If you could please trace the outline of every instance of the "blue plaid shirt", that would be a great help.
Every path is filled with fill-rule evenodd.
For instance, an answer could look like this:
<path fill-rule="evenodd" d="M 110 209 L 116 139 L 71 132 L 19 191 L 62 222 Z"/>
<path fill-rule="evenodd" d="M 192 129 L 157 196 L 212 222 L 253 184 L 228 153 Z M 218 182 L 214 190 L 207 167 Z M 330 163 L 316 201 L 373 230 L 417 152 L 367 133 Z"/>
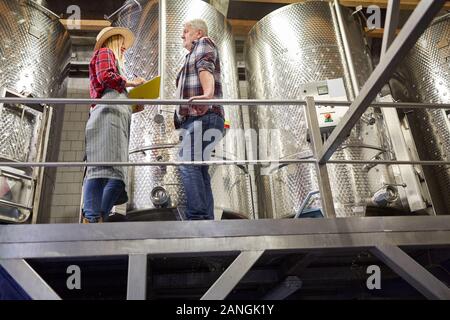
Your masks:
<path fill-rule="evenodd" d="M 222 97 L 221 75 L 219 54 L 216 46 L 212 40 L 206 36 L 193 42 L 192 50 L 186 55 L 185 62 L 183 67 L 178 74 L 176 81 L 176 86 L 178 87 L 180 79 L 184 79 L 184 83 L 180 83 L 181 86 L 180 99 L 188 99 L 194 96 L 203 95 L 203 89 L 200 81 L 199 72 L 205 70 L 213 74 L 215 81 L 214 99 L 221 99 Z M 224 117 L 223 107 L 219 105 L 210 106 L 206 105 L 194 105 L 186 106 L 180 106 L 180 116 L 200 116 L 205 114 L 210 109 Z"/>

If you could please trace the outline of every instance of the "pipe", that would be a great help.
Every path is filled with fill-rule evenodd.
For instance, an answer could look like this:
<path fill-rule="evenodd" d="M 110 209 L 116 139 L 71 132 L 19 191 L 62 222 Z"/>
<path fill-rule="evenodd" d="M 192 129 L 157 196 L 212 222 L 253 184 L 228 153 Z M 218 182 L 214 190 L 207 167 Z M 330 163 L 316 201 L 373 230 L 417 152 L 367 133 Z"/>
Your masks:
<path fill-rule="evenodd" d="M 277 163 L 279 164 L 275 166 L 269 170 L 268 174 L 270 175 L 286 166 L 290 165 L 288 164 L 290 163 Z M 312 154 L 301 157 L 295 159 L 298 159 L 296 160 L 310 159 L 314 156 Z M 288 157 L 293 156 L 291 155 L 289 155 L 280 159 L 280 162 L 284 160 L 282 159 L 286 159 L 286 157 Z M 298 152 L 300 153 L 292 154 L 295 155 L 301 153 L 303 153 L 304 152 Z"/>
<path fill-rule="evenodd" d="M 41 4 L 33 0 L 30 0 L 30 2 L 38 7 L 45 12 L 53 16 L 58 19 L 60 19 L 60 16 L 59 16 L 55 13 Z"/>
<path fill-rule="evenodd" d="M 319 190 L 315 190 L 308 193 L 308 194 L 302 203 L 301 207 L 299 209 L 295 215 L 294 218 L 299 218 L 299 217 L 302 213 L 309 201 L 312 196 L 316 194 L 319 194 L 320 192 Z"/>
<path fill-rule="evenodd" d="M 388 150 L 382 150 L 384 151 L 380 151 L 374 156 L 373 156 L 371 160 L 383 160 L 379 157 L 383 154 L 388 152 Z M 365 164 L 362 169 L 368 171 L 369 171 L 376 166 L 378 165 L 376 164 Z"/>
<path fill-rule="evenodd" d="M 6 170 L 0 168 L 0 176 L 3 176 L 15 179 L 23 179 L 32 181 L 34 179 L 30 176 L 24 175 L 7 171 L 4 171 Z"/>
<path fill-rule="evenodd" d="M 18 219 L 13 218 L 2 215 L 0 215 L 0 221 L 8 223 L 15 223 L 20 224 L 26 222 L 29 218 L 31 213 L 29 212 L 31 211 L 25 211 L 28 213 L 24 215 L 23 214 L 22 218 Z"/>
<path fill-rule="evenodd" d="M 17 203 L 11 202 L 6 200 L 0 199 L 0 204 L 2 204 L 2 205 L 14 208 L 19 208 L 24 209 L 30 211 L 34 208 L 26 206 Z"/>
<path fill-rule="evenodd" d="M 346 27 L 343 20 L 343 16 L 340 4 L 339 5 L 339 0 L 335 0 L 334 5 L 336 12 L 338 23 L 343 44 L 344 52 L 346 60 L 353 89 L 353 92 L 356 98 L 360 91 L 359 89 L 359 85 L 357 81 L 356 73 L 352 56 L 347 35 Z"/>
<path fill-rule="evenodd" d="M 345 144 L 338 148 L 337 151 L 342 150 L 348 148 L 362 148 L 375 150 L 384 152 L 388 152 L 388 150 L 387 150 L 375 145 L 363 144 Z"/>
<path fill-rule="evenodd" d="M 397 188 L 391 185 L 385 185 L 377 191 L 376 191 L 372 197 L 368 202 L 369 206 L 371 204 L 376 206 L 379 207 L 386 207 L 398 200 L 399 195 L 398 190 Z"/>
<path fill-rule="evenodd" d="M 165 96 L 164 87 L 166 74 L 165 73 L 165 58 L 166 36 L 167 29 L 166 20 L 166 0 L 160 0 L 159 3 L 159 57 L 158 72 L 161 77 L 160 86 L 160 98 L 164 100 Z"/>
<path fill-rule="evenodd" d="M 166 207 L 169 205 L 170 201 L 170 197 L 166 189 L 160 186 L 156 186 L 158 187 L 153 188 L 151 192 L 151 200 L 155 207 L 160 208 Z"/>
<path fill-rule="evenodd" d="M 153 150 L 172 149 L 177 147 L 179 145 L 177 144 L 159 144 L 161 145 L 146 146 L 130 150 L 129 153 L 130 155 L 133 154 L 137 153 L 142 152 Z"/>
<path fill-rule="evenodd" d="M 119 13 L 131 4 L 129 3 L 125 3 L 125 4 L 109 16 L 104 15 L 106 16 L 103 17 L 107 20 L 109 20 L 114 16 Z M 137 0 L 131 0 L 134 1 L 136 3 L 140 10 L 141 12 L 142 10 L 142 8 L 140 4 Z"/>

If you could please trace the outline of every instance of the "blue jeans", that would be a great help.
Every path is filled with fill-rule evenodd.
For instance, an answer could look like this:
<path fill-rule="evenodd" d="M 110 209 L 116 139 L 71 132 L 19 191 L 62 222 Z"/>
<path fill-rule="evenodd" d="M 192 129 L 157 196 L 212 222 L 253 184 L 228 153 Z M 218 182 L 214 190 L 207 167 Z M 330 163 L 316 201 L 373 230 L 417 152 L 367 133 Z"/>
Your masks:
<path fill-rule="evenodd" d="M 196 117 L 189 117 L 186 122 L 181 125 L 181 136 L 182 140 L 180 154 L 180 160 L 185 161 L 208 161 L 211 157 L 211 153 L 218 142 L 222 139 L 224 128 L 224 119 L 215 113 L 210 112 L 202 116 Z M 193 166 L 180 166 L 181 179 L 186 193 L 186 216 L 188 220 L 214 220 L 214 203 L 211 185 L 211 179 L 208 170 L 209 166 Z"/>
<path fill-rule="evenodd" d="M 104 221 L 106 221 L 113 206 L 123 193 L 125 189 L 125 185 L 123 180 L 103 178 L 93 178 L 85 181 L 83 188 L 83 195 L 84 203 L 83 207 L 84 217 L 91 222 L 96 222 L 102 216 Z"/>

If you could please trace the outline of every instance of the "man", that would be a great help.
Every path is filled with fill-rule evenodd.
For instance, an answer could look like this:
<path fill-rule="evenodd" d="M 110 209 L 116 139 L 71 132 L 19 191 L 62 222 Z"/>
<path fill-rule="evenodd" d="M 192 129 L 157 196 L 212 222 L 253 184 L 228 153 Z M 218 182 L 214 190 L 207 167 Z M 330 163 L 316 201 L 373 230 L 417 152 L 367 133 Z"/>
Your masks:
<path fill-rule="evenodd" d="M 220 67 L 220 62 L 217 48 L 213 41 L 208 37 L 208 29 L 205 21 L 198 19 L 185 22 L 182 35 L 184 49 L 189 51 L 185 58 L 185 62 L 177 77 L 177 94 L 179 98 L 192 100 L 217 99 L 222 98 Z M 223 136 L 224 126 L 224 111 L 222 106 L 216 105 L 185 105 L 179 107 L 175 115 L 175 126 L 182 129 L 180 134 L 181 142 L 180 158 L 184 161 L 205 161 L 210 160 L 211 152 Z M 214 204 L 208 166 L 194 165 L 180 166 L 180 172 L 187 198 L 186 217 L 190 220 L 214 220 Z"/>

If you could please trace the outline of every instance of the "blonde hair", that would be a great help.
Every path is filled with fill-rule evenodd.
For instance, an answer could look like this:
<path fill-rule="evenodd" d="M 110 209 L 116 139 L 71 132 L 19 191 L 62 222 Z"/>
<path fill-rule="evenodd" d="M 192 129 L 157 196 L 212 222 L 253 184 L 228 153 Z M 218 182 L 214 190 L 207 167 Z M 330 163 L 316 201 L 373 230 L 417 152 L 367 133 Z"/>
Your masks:
<path fill-rule="evenodd" d="M 123 69 L 124 65 L 124 56 L 121 51 L 121 49 L 123 45 L 125 40 L 123 36 L 119 35 L 114 35 L 110 37 L 104 42 L 103 46 L 112 50 L 118 62 L 122 69 Z"/>
<path fill-rule="evenodd" d="M 197 31 L 198 30 L 202 31 L 204 36 L 208 36 L 208 29 L 207 25 L 205 21 L 201 19 L 195 19 L 185 22 L 184 26 L 190 26 L 195 30 Z"/>

